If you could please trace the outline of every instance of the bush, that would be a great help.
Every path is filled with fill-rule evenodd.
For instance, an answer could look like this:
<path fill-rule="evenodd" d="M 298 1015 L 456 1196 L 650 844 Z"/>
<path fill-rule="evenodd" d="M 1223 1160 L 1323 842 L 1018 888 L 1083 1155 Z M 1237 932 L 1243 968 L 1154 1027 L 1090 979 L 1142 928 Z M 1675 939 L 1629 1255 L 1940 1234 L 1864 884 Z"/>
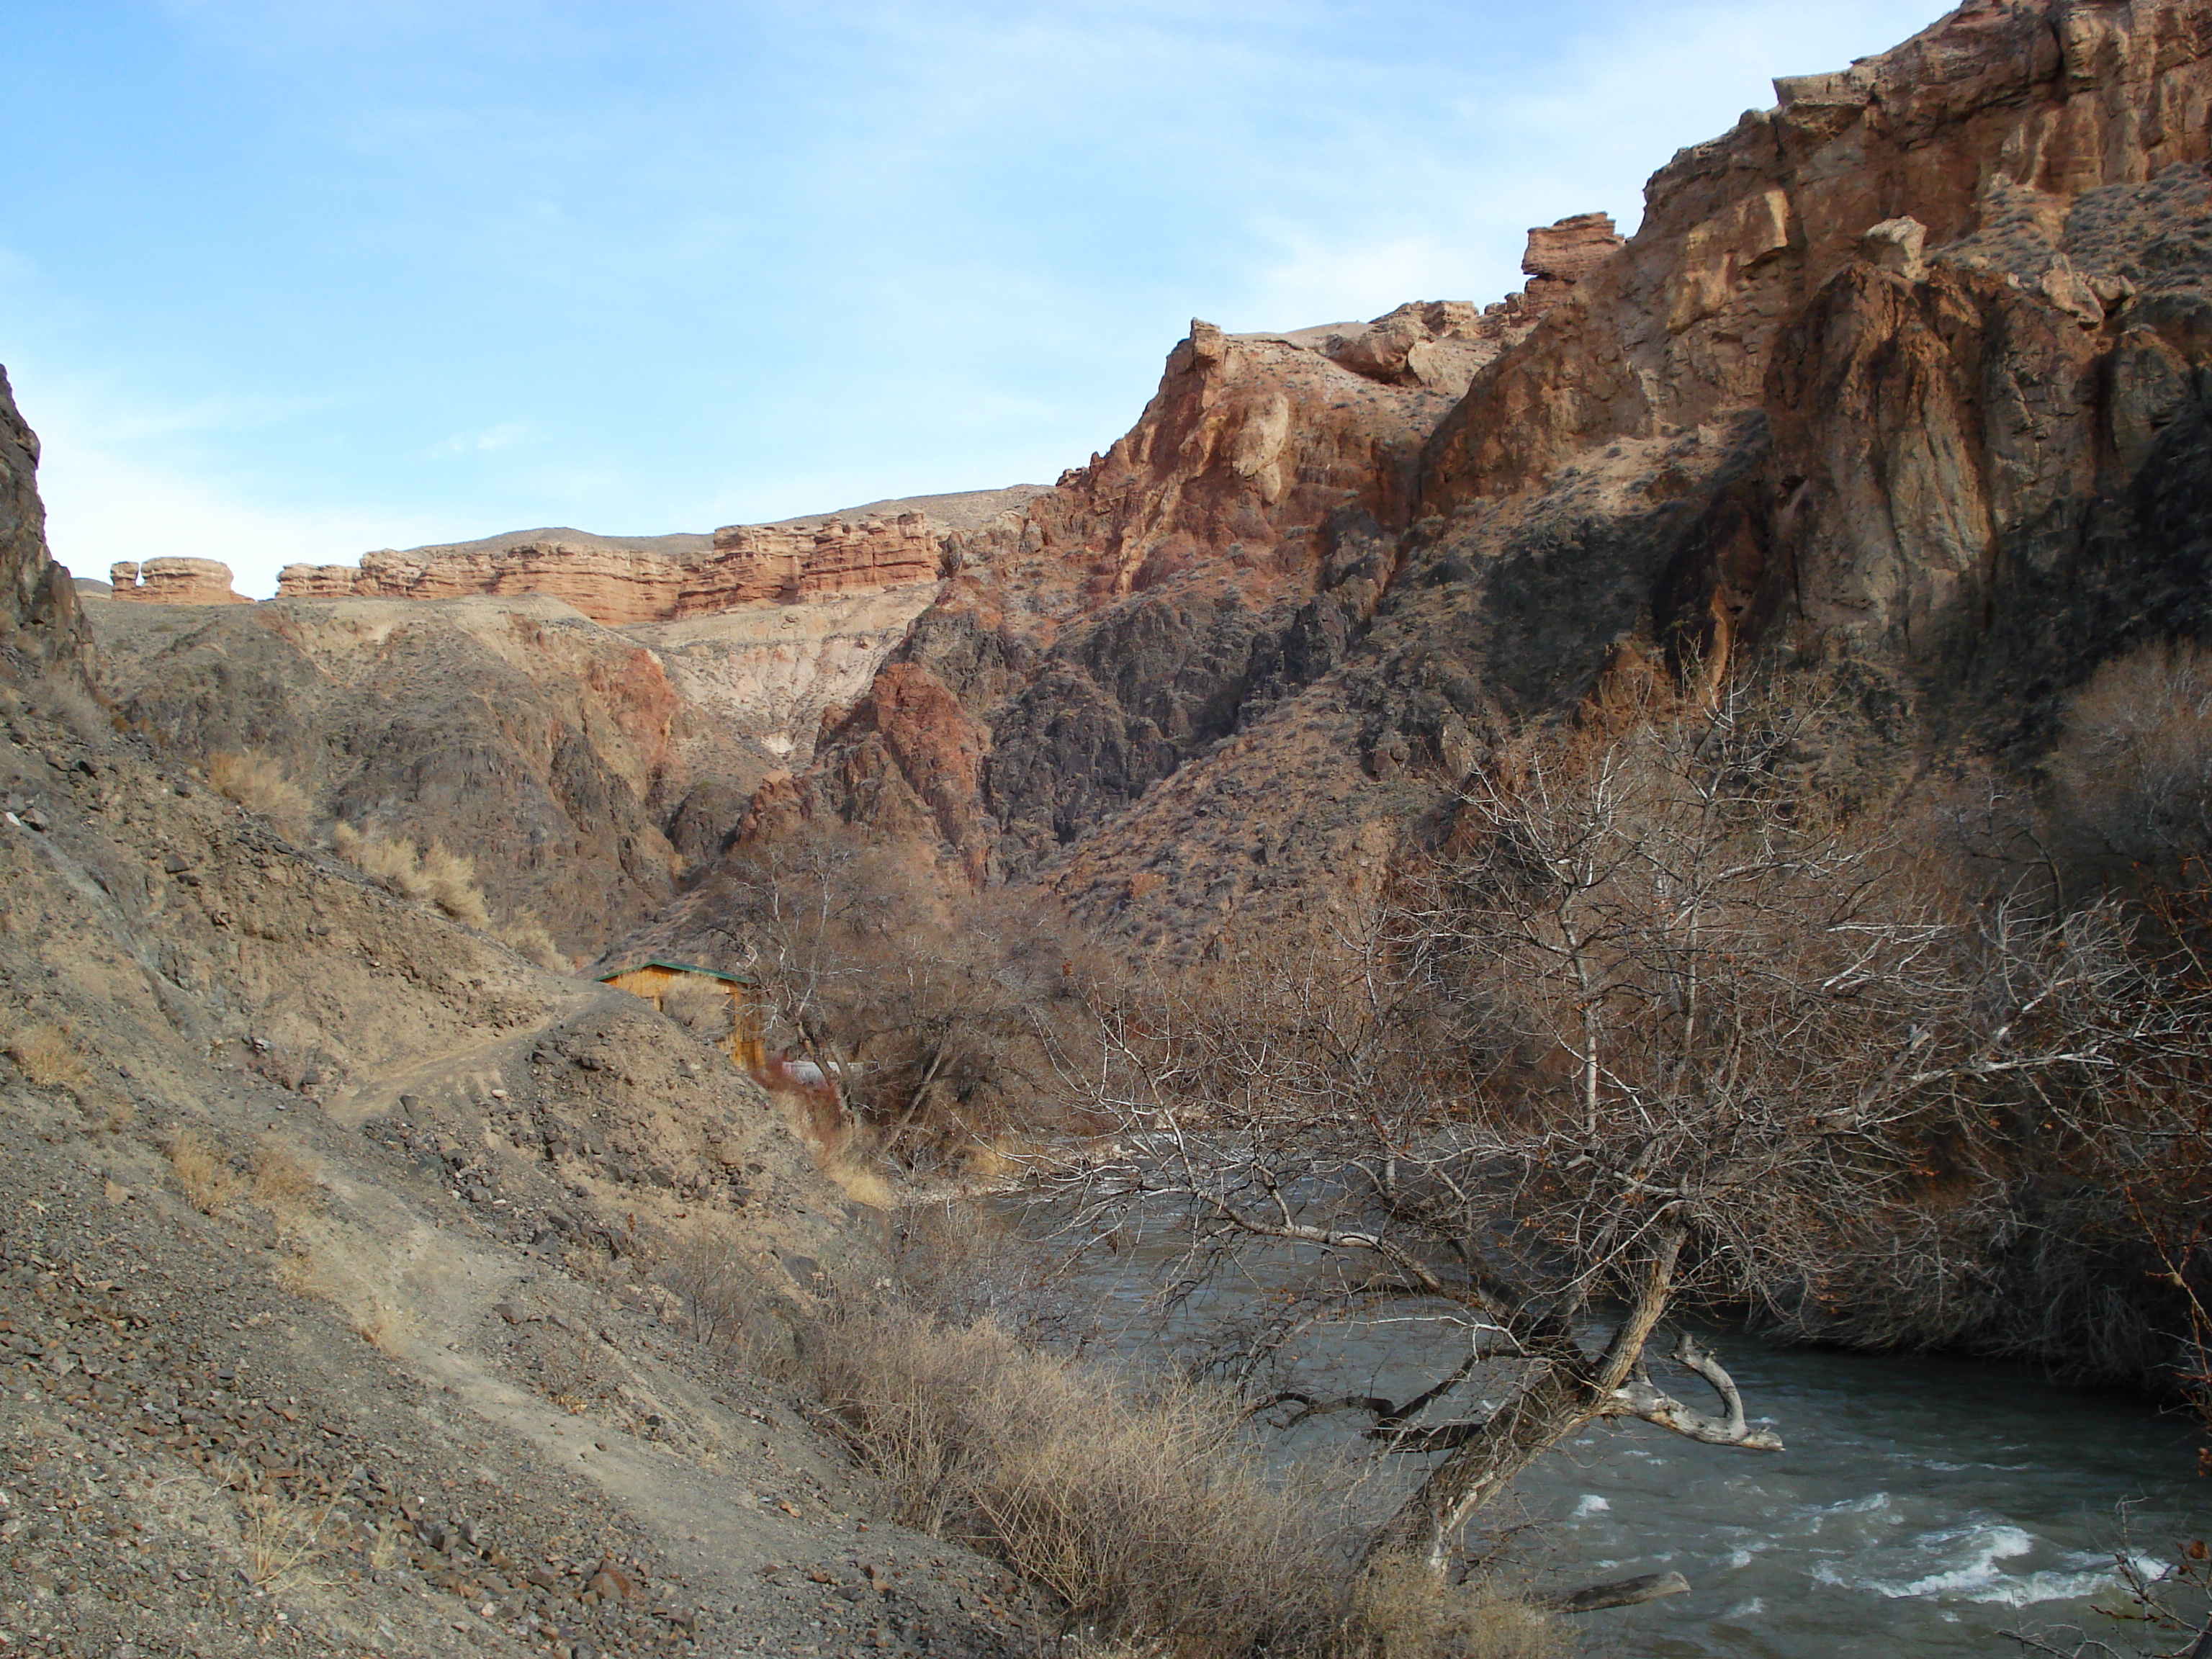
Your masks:
<path fill-rule="evenodd" d="M 418 901 L 428 898 L 430 888 L 422 873 L 414 843 L 404 838 L 394 840 L 372 835 L 359 842 L 357 864 L 363 872 L 398 896 Z"/>
<path fill-rule="evenodd" d="M 265 817 L 289 837 L 296 841 L 305 836 L 312 816 L 312 805 L 305 793 L 288 776 L 280 764 L 266 755 L 250 753 L 221 753 L 212 756 L 208 762 L 208 780 L 216 790 L 241 807 Z"/>
<path fill-rule="evenodd" d="M 422 855 L 421 873 L 431 901 L 447 915 L 470 926 L 484 929 L 490 923 L 485 896 L 476 883 L 472 860 L 446 850 L 442 844 L 434 840 Z"/>
<path fill-rule="evenodd" d="M 213 1215 L 228 1204 L 235 1194 L 237 1182 L 228 1164 L 209 1148 L 189 1129 L 179 1128 L 170 1137 L 167 1149 L 172 1167 L 188 1203 L 204 1213 Z"/>
<path fill-rule="evenodd" d="M 1180 1379 L 1120 1371 L 1025 1346 L 991 1319 L 951 1324 L 906 1304 L 865 1305 L 836 1303 L 801 1344 L 799 1365 L 857 1454 L 885 1478 L 908 1523 L 991 1554 L 1052 1592 L 1093 1636 L 1159 1644 L 1162 1653 L 1194 1656 L 1303 1654 L 1387 1659 L 1437 1651 L 1529 1659 L 1555 1651 L 1547 1620 L 1525 1607 L 1429 1582 L 1409 1587 L 1418 1570 L 1383 1564 L 1353 1583 L 1336 1503 L 1316 1476 L 1270 1471 L 1233 1395 Z"/>
<path fill-rule="evenodd" d="M 500 940 L 520 957 L 537 966 L 556 973 L 570 973 L 575 964 L 562 951 L 550 933 L 536 917 L 525 912 L 498 932 Z"/>
<path fill-rule="evenodd" d="M 41 1024 L 17 1029 L 0 1047 L 14 1060 L 25 1080 L 35 1086 L 79 1089 L 89 1080 L 90 1073 L 67 1030 L 50 1024 Z"/>
<path fill-rule="evenodd" d="M 435 840 L 419 853 L 412 840 L 366 834 L 342 821 L 333 826 L 331 842 L 334 854 L 400 896 L 431 903 L 453 918 L 473 927 L 489 928 L 490 919 L 486 897 L 476 883 L 472 860 L 452 853 Z M 556 956 L 549 935 L 544 940 L 548 951 Z M 532 920 L 526 927 L 544 933 Z"/>
<path fill-rule="evenodd" d="M 2148 647 L 2105 664 L 2073 699 L 2063 735 L 2051 753 L 2048 769 L 2058 786 L 2059 822 L 2074 858 L 2103 878 L 2172 878 L 2181 862 L 2212 849 L 2212 653 L 2194 644 L 2166 643 Z"/>

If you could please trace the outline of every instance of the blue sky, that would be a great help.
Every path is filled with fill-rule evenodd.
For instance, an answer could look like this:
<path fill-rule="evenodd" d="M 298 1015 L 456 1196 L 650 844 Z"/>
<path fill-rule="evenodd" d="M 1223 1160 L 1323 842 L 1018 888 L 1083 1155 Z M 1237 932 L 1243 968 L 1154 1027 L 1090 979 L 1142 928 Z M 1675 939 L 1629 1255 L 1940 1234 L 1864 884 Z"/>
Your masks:
<path fill-rule="evenodd" d="M 1349 0 L 745 3 L 726 0 L 0 0 L 0 127 L 9 189 L 0 218 L 0 357 L 46 449 L 42 476 L 56 555 L 82 574 L 165 552 L 226 559 L 247 592 L 266 593 L 279 564 L 558 523 L 615 534 L 709 529 L 896 495 L 1049 480 L 1127 428 L 1193 314 L 1237 331 L 1372 316 L 1407 298 L 1496 299 L 1515 286 L 1526 227 L 1598 208 L 1633 226 L 1644 179 L 1671 154 L 1771 102 L 1768 76 L 1840 67 L 1934 21 L 1940 0 L 1352 3 Z"/>

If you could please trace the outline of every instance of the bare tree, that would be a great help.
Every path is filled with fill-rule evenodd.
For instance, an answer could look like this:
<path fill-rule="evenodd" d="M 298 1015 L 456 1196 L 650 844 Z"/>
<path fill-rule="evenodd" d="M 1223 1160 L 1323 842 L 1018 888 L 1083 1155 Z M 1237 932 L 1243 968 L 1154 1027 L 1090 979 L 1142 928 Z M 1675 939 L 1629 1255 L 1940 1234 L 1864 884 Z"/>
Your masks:
<path fill-rule="evenodd" d="M 1992 1101 L 2108 1075 L 2158 1012 L 2127 1012 L 2137 971 L 2108 913 L 2048 925 L 2015 904 L 1954 915 L 1912 880 L 1911 861 L 1858 829 L 1807 773 L 1811 718 L 1738 694 L 1685 705 L 1658 691 L 1630 709 L 1595 709 L 1576 735 L 1528 740 L 1469 790 L 1451 852 L 1408 878 L 1391 905 L 1340 927 L 1304 962 L 1239 972 L 1148 1009 L 1121 1008 L 1091 1086 L 1125 1127 L 1121 1158 L 1068 1176 L 1091 1225 L 1141 1206 L 1172 1206 L 1188 1228 L 1195 1269 L 1254 1248 L 1305 1252 L 1310 1308 L 1394 1307 L 1456 1321 L 1474 1334 L 1466 1358 L 1408 1400 L 1294 1398 L 1301 1409 L 1363 1411 L 1382 1449 L 1435 1458 L 1416 1491 L 1370 1540 L 1369 1553 L 1411 1554 L 1443 1571 L 1466 1525 L 1534 1458 L 1594 1419 L 1632 1417 L 1717 1446 L 1777 1449 L 1778 1432 L 1752 1420 L 1722 1360 L 1668 1316 L 1820 1297 L 1855 1259 L 1893 1247 L 1896 1222 L 1946 1182 L 1972 1182 Z M 1484 1361 L 1511 1372 L 1505 1403 L 1480 1416 L 1448 1414 Z M 1675 1376 L 1711 1396 L 1693 1405 Z"/>
<path fill-rule="evenodd" d="M 879 1131 L 885 1152 L 901 1154 L 985 1143 L 1011 1126 L 1045 1121 L 1066 1099 L 1054 1058 L 1089 1018 L 1088 991 L 1100 969 L 1055 914 L 1000 893 L 946 888 L 905 848 L 869 842 L 853 830 L 830 828 L 765 838 L 742 848 L 689 901 L 695 925 L 709 928 L 760 982 L 770 1045 L 811 1058 L 838 1086 L 841 1101 Z"/>

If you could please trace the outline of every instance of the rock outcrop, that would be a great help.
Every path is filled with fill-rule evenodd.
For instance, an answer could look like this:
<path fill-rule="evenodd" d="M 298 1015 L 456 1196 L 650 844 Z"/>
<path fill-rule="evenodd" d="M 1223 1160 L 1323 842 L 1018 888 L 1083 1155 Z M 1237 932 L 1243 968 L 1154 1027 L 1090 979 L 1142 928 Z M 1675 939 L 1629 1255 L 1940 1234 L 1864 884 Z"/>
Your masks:
<path fill-rule="evenodd" d="M 873 692 L 826 741 L 821 766 L 763 793 L 749 821 L 749 834 L 809 816 L 860 817 L 883 826 L 933 830 L 975 881 L 1018 877 L 1143 797 L 1151 787 L 1274 702 L 1328 672 L 1365 629 L 1395 569 L 1395 536 L 1414 516 L 1421 447 L 1472 380 L 1621 245 L 1606 215 L 1583 215 L 1530 233 L 1528 289 L 1486 308 L 1457 301 L 1411 302 L 1368 323 L 1231 337 L 1200 320 L 1170 355 L 1158 392 L 1129 434 L 1028 503 L 1018 520 L 946 542 L 952 579 L 886 666 Z"/>
<path fill-rule="evenodd" d="M 461 545 L 371 552 L 356 567 L 294 564 L 279 573 L 278 598 L 348 597 L 426 599 L 530 593 L 557 599 L 599 622 L 613 625 L 674 620 L 759 604 L 798 604 L 933 580 L 940 574 L 939 544 L 945 531 L 917 511 L 890 517 L 836 518 L 797 526 L 732 526 L 716 532 L 705 546 L 677 551 L 551 531 L 486 546 Z"/>
<path fill-rule="evenodd" d="M 2205 0 L 1977 0 L 1896 49 L 1838 74 L 1778 82 L 1778 103 L 1655 174 L 1642 227 L 1626 244 L 1595 215 L 1531 233 L 1526 290 L 1497 307 L 1418 303 L 1363 325 L 1235 338 L 1196 324 L 1132 434 L 1031 505 L 1018 529 L 951 542 L 955 578 L 811 769 L 760 798 L 753 834 L 807 815 L 857 817 L 933 834 L 974 879 L 1042 878 L 1087 915 L 1181 956 L 1341 891 L 1436 817 L 1504 731 L 1573 708 L 1624 652 L 1662 653 L 1709 676 L 1785 633 L 1863 686 L 1875 748 L 1962 740 L 2027 762 L 2064 693 L 2106 656 L 2158 634 L 2212 634 L 2212 416 L 2211 4 Z"/>
<path fill-rule="evenodd" d="M 35 483 L 40 442 L 16 408 L 4 370 L 0 370 L 0 649 L 15 657 L 20 668 L 39 673 L 58 668 L 81 684 L 89 661 L 89 639 L 68 573 L 52 560 L 44 535 L 45 514 Z"/>
<path fill-rule="evenodd" d="M 252 600 L 233 591 L 233 570 L 222 562 L 186 556 L 162 556 L 143 562 L 118 562 L 111 565 L 111 598 L 128 602 L 189 605 L 251 604 Z"/>

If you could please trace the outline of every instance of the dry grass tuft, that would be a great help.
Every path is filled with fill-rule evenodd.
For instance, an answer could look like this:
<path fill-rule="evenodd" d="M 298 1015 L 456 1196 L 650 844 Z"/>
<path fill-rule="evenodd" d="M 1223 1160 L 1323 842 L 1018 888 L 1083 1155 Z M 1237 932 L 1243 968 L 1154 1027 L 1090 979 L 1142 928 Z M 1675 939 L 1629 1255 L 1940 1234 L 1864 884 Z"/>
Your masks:
<path fill-rule="evenodd" d="M 398 896 L 418 901 L 428 898 L 430 887 L 421 868 L 418 854 L 413 841 L 404 838 L 391 839 L 373 836 L 365 838 L 360 847 L 359 866 L 364 872 Z"/>
<path fill-rule="evenodd" d="M 906 1307 L 836 1309 L 805 1343 L 800 1364 L 858 1453 L 889 1480 L 908 1523 L 993 1553 L 1061 1599 L 1073 1619 L 1103 1635 L 1163 1640 L 1175 1651 L 1225 1655 L 1297 1650 L 1330 1626 L 1338 1562 L 1313 1497 L 1267 1477 L 1228 1398 L 1165 1378 L 1135 1385 L 1096 1367 L 1028 1349 L 989 1320 L 953 1328 Z"/>
<path fill-rule="evenodd" d="M 287 1495 L 265 1485 L 246 1466 L 232 1459 L 222 1470 L 223 1480 L 237 1490 L 241 1539 L 247 1556 L 246 1574 L 258 1589 L 280 1588 L 304 1576 L 313 1563 L 331 1553 L 323 1534 L 335 1509 L 334 1502 L 314 1503 Z"/>
<path fill-rule="evenodd" d="M 1454 1659 L 1565 1659 L 1574 1648 L 1554 1619 L 1478 1581 L 1458 1586 L 1445 1584 L 1417 1562 L 1395 1558 L 1373 1561 L 1352 1584 L 1340 1638 L 1340 1652 L 1363 1659 L 1431 1659 L 1431 1656 L 1449 1655 Z"/>
<path fill-rule="evenodd" d="M 1558 1659 L 1568 1646 L 1550 1618 L 1482 1586 L 1446 1587 L 1411 1565 L 1384 1562 L 1356 1577 L 1328 1471 L 1271 1471 L 1237 1398 L 1179 1378 L 1109 1368 L 1027 1346 L 989 1318 L 953 1324 L 909 1306 L 835 1303 L 799 1346 L 796 1364 L 858 1455 L 884 1476 L 908 1523 L 991 1553 L 1060 1598 L 1093 1654 L 1191 1659 L 1267 1655 L 1325 1659 Z"/>
<path fill-rule="evenodd" d="M 81 1088 L 90 1080 L 90 1073 L 66 1029 L 49 1023 L 20 1028 L 1 1045 L 16 1065 L 26 1081 L 40 1087 Z"/>
<path fill-rule="evenodd" d="M 448 851 L 441 843 L 433 841 L 422 856 L 422 872 L 432 902 L 447 915 L 470 926 L 483 929 L 490 924 L 485 896 L 476 884 L 472 860 Z"/>
<path fill-rule="evenodd" d="M 477 884 L 472 860 L 452 852 L 435 840 L 421 851 L 410 839 L 366 833 L 342 821 L 333 826 L 330 842 L 334 854 L 400 896 L 432 903 L 452 918 L 477 928 L 489 928 L 491 918 L 485 896 Z"/>
<path fill-rule="evenodd" d="M 873 1164 L 848 1152 L 841 1152 L 820 1159 L 820 1170 L 854 1201 L 879 1211 L 889 1211 L 896 1206 L 897 1197 L 888 1181 Z"/>
<path fill-rule="evenodd" d="M 511 950 L 535 965 L 553 972 L 567 974 L 574 970 L 574 963 L 560 949 L 548 930 L 536 917 L 525 912 L 500 930 L 497 936 Z"/>
<path fill-rule="evenodd" d="M 204 1214 L 215 1215 L 235 1197 L 238 1182 L 227 1163 L 204 1144 L 191 1130 L 180 1127 L 171 1133 L 166 1148 L 173 1170 L 187 1201 Z"/>
<path fill-rule="evenodd" d="M 301 839 L 311 822 L 313 809 L 308 797 L 273 758 L 258 753 L 221 753 L 210 757 L 207 770 L 210 783 L 218 792 L 246 810 L 268 819 L 291 839 Z"/>
<path fill-rule="evenodd" d="M 258 1142 L 251 1162 L 251 1190 L 253 1200 L 270 1211 L 282 1231 L 297 1231 L 318 1210 L 319 1167 L 292 1146 L 273 1136 L 264 1136 Z"/>

